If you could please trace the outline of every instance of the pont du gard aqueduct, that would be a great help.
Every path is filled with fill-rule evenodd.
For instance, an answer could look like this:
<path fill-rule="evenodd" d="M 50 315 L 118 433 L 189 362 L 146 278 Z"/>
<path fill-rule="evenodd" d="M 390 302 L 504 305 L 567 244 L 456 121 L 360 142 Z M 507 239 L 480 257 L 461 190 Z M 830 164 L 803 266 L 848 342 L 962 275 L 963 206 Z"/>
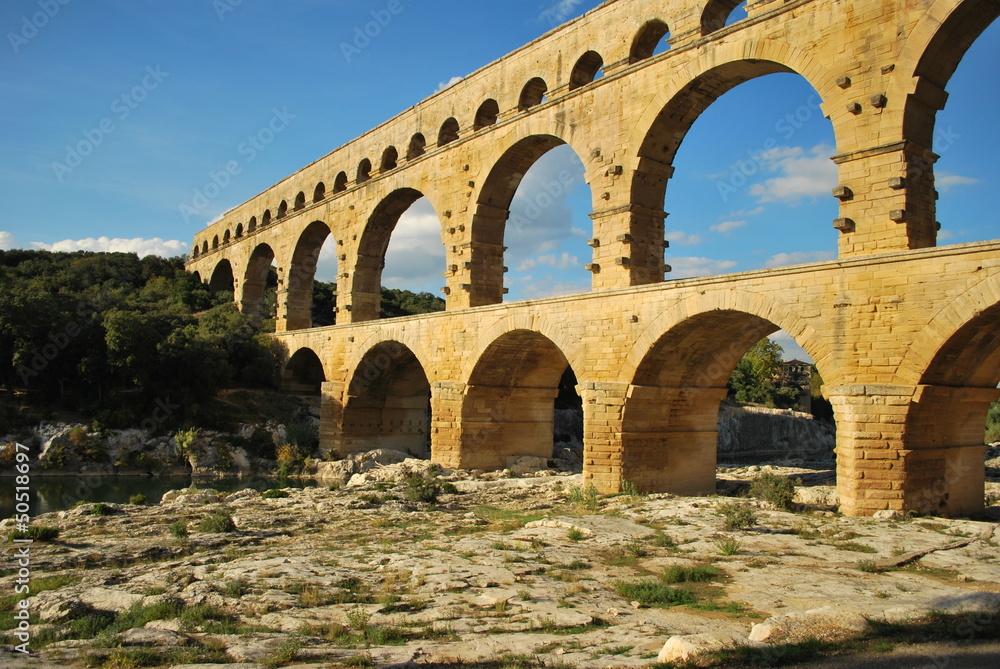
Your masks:
<path fill-rule="evenodd" d="M 573 370 L 584 409 L 584 476 L 602 492 L 617 492 L 624 478 L 644 491 L 699 495 L 715 492 L 717 420 L 727 381 L 743 354 L 763 337 L 784 329 L 813 357 L 836 414 L 838 490 L 842 513 L 861 516 L 885 510 L 973 516 L 984 509 L 983 429 L 989 405 L 1000 397 L 1000 241 L 937 247 L 934 120 L 948 99 L 947 84 L 969 46 L 1000 13 L 1000 0 L 750 0 L 747 19 L 725 25 L 738 0 L 612 0 L 492 63 L 305 168 L 235 209 L 197 235 L 188 268 L 214 287 L 230 290 L 245 313 L 259 315 L 268 271 L 278 266 L 277 335 L 286 352 L 283 376 L 289 388 L 310 388 L 321 396 L 321 448 L 331 458 L 381 446 L 426 454 L 447 467 L 501 469 L 511 456 L 553 454 L 553 402 L 567 367 Z M 692 124 L 718 97 L 749 79 L 777 72 L 796 72 L 815 89 L 835 133 L 839 218 L 802 223 L 837 228 L 840 257 L 832 261 L 696 279 L 671 280 L 663 249 L 674 157 Z M 584 163 L 594 211 L 591 293 L 505 304 L 504 235 L 512 198 L 528 168 L 547 151 L 568 144 Z M 379 321 L 381 275 L 388 242 L 403 211 L 425 195 L 440 219 L 446 312 Z M 310 313 L 318 253 L 329 235 L 338 245 L 336 326 L 314 328 Z M 671 48 L 653 54 L 665 36 Z"/>

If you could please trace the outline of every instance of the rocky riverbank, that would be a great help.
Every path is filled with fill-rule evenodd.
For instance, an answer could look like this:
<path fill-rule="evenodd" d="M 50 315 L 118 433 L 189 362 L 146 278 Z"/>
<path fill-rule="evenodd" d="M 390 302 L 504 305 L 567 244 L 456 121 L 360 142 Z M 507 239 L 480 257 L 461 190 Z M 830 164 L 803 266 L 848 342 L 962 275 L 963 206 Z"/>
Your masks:
<path fill-rule="evenodd" d="M 174 491 L 154 506 L 88 505 L 35 519 L 34 526 L 58 529 L 56 540 L 31 544 L 33 648 L 40 652 L 40 667 L 104 666 L 114 668 L 230 663 L 247 667 L 318 667 L 414 665 L 477 666 L 503 658 L 515 668 L 521 656 L 563 667 L 642 667 L 725 645 L 748 644 L 780 652 L 785 642 L 853 634 L 867 626 L 866 618 L 893 622 L 915 619 L 931 611 L 1000 613 L 1000 527 L 996 523 L 931 518 L 849 519 L 820 506 L 785 512 L 753 499 L 675 498 L 665 495 L 599 497 L 568 472 L 542 471 L 523 477 L 443 471 L 425 461 L 407 460 L 390 465 L 357 466 L 358 472 L 335 472 L 333 487 L 264 493 L 247 490 L 226 497 L 209 490 Z M 752 467 L 720 471 L 720 490 L 739 489 L 759 472 Z M 14 548 L 5 544 L 0 594 L 15 592 Z M 796 490 L 800 500 L 811 495 L 808 484 Z M 810 474 L 805 468 L 773 472 Z"/>

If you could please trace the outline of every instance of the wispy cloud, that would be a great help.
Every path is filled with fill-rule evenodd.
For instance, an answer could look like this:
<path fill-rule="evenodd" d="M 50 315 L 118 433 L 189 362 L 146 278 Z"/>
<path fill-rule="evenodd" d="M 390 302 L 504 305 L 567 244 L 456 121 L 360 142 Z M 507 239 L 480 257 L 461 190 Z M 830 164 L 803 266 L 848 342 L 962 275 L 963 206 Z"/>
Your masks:
<path fill-rule="evenodd" d="M 983 180 L 970 177 L 942 173 L 936 176 L 935 182 L 939 191 L 946 192 L 957 186 L 972 185 L 983 183 Z"/>
<path fill-rule="evenodd" d="M 445 267 L 445 249 L 441 236 L 441 225 L 440 220 L 429 200 L 425 198 L 418 201 L 401 216 L 392 235 L 385 257 L 385 268 L 382 280 L 383 286 L 436 293 L 442 285 L 442 273 Z"/>
<path fill-rule="evenodd" d="M 559 0 L 542 11 L 540 18 L 557 23 L 563 22 L 573 16 L 575 8 L 582 3 L 582 0 Z"/>
<path fill-rule="evenodd" d="M 831 260 L 836 257 L 836 252 L 832 251 L 814 251 L 812 252 L 804 252 L 782 253 L 773 256 L 766 262 L 765 267 L 771 268 L 789 265 L 802 264 L 814 262 L 821 262 Z"/>
<path fill-rule="evenodd" d="M 668 263 L 673 271 L 667 275 L 667 279 L 677 279 L 694 278 L 721 274 L 736 267 L 738 262 L 730 260 L 720 260 L 701 257 L 678 257 L 669 259 Z"/>
<path fill-rule="evenodd" d="M 695 245 L 700 243 L 704 240 L 700 235 L 694 234 L 690 235 L 682 231 L 675 231 L 666 234 L 665 238 L 673 244 L 682 245 Z"/>
<path fill-rule="evenodd" d="M 732 232 L 746 225 L 748 221 L 742 220 L 734 220 L 730 221 L 725 221 L 710 228 L 712 232 L 727 235 L 731 235 Z"/>
<path fill-rule="evenodd" d="M 89 238 L 77 240 L 64 240 L 49 244 L 38 242 L 32 242 L 31 246 L 35 249 L 57 252 L 70 252 L 81 251 L 104 252 L 135 253 L 140 257 L 144 257 L 152 255 L 166 257 L 170 257 L 187 254 L 189 246 L 187 242 L 176 240 L 164 240 L 158 237 L 149 239 L 141 238 L 127 239 L 102 237 L 96 238 Z"/>
<path fill-rule="evenodd" d="M 781 173 L 782 175 L 751 186 L 751 194 L 758 198 L 758 202 L 776 202 L 795 203 L 805 199 L 829 195 L 832 188 L 836 186 L 838 178 L 837 166 L 828 158 L 835 151 L 827 145 L 819 145 L 809 150 L 799 147 L 778 147 L 764 154 L 760 158 L 764 171 Z"/>
<path fill-rule="evenodd" d="M 448 88 L 462 81 L 465 77 L 458 76 L 454 76 L 446 82 L 441 82 L 435 90 L 435 93 L 439 92 Z"/>
<path fill-rule="evenodd" d="M 13 234 L 5 231 L 0 231 L 0 250 L 8 250 L 18 248 L 17 242 Z"/>
<path fill-rule="evenodd" d="M 572 267 L 582 266 L 577 256 L 565 252 L 558 256 L 552 254 L 542 255 L 535 258 L 529 258 L 522 261 L 516 271 L 531 271 L 540 266 L 546 266 L 562 270 Z"/>

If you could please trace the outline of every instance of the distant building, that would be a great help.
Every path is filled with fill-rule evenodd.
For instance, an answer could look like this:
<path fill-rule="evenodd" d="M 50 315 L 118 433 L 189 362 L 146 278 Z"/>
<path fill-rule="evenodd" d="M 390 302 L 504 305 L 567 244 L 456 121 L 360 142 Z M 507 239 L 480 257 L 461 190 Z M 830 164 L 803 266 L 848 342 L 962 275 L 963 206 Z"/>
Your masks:
<path fill-rule="evenodd" d="M 812 364 L 798 360 L 792 360 L 782 362 L 779 381 L 781 385 L 799 389 L 799 409 L 804 412 L 811 413 L 811 400 Z"/>

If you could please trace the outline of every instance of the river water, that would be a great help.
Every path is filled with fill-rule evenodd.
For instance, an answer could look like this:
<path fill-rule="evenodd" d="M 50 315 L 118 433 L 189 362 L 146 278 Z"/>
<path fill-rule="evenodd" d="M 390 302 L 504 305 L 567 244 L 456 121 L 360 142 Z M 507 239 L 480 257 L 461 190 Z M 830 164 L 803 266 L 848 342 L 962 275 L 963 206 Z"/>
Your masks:
<path fill-rule="evenodd" d="M 198 487 L 230 492 L 251 488 L 262 491 L 273 488 L 304 488 L 318 485 L 315 480 L 253 478 L 243 479 L 200 480 L 195 483 L 191 477 L 164 477 L 90 476 L 82 475 L 39 478 L 32 477 L 30 483 L 30 513 L 32 517 L 44 513 L 69 509 L 79 502 L 92 503 L 128 503 L 132 495 L 143 494 L 148 504 L 157 504 L 166 491 L 190 487 L 194 482 Z M 15 510 L 15 479 L 11 477 L 0 478 L 0 519 L 11 517 Z"/>

